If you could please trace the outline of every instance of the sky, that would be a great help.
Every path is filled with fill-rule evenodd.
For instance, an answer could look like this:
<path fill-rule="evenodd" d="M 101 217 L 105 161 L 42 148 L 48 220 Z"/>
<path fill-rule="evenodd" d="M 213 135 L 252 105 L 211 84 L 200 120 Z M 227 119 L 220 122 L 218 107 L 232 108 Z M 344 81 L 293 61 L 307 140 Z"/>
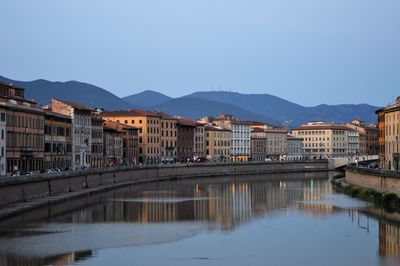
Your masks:
<path fill-rule="evenodd" d="M 145 90 L 155 90 L 176 98 L 196 91 L 223 90 L 245 93 L 269 93 L 306 106 L 312 106 L 320 104 L 365 103 L 382 106 L 394 101 L 395 97 L 400 95 L 400 0 L 190 0 L 0 0 L 0 75 L 13 79 L 26 81 L 40 79 L 59 81 L 77 80 L 99 86 L 119 96 L 125 96 Z"/>

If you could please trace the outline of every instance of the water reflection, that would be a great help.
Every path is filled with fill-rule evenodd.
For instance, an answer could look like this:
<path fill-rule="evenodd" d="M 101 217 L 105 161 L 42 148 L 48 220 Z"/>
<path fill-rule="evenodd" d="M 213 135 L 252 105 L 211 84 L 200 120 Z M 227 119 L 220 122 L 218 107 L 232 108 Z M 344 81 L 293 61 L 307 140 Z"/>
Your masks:
<path fill-rule="evenodd" d="M 10 265 L 21 266 L 33 266 L 50 265 L 59 266 L 70 265 L 77 262 L 82 261 L 94 255 L 92 251 L 82 251 L 80 252 L 75 252 L 51 257 L 36 259 L 31 259 L 10 255 L 5 256 L 0 258 L 0 266 L 6 266 Z"/>
<path fill-rule="evenodd" d="M 92 207 L 83 209 L 60 217 L 50 218 L 50 222 L 67 223 L 108 223 L 112 222 L 147 223 L 161 223 L 199 221 L 205 221 L 210 229 L 216 227 L 223 230 L 231 230 L 260 216 L 268 215 L 278 209 L 287 209 L 293 204 L 297 208 L 307 211 L 311 214 L 320 215 L 334 211 L 334 207 L 319 203 L 325 200 L 324 195 L 332 193 L 330 184 L 324 180 L 257 182 L 249 182 L 244 179 L 235 179 L 228 182 L 211 184 L 207 183 L 165 183 L 147 186 L 144 191 L 133 190 L 116 193 L 111 198 Z"/>
<path fill-rule="evenodd" d="M 389 222 L 380 220 L 379 225 L 379 252 L 381 256 L 400 257 L 400 228 L 398 224 L 389 223 Z"/>
<path fill-rule="evenodd" d="M 76 199 L 69 202 L 34 211 L 2 222 L 0 233 L 0 265 L 69 265 L 97 255 L 95 251 L 80 251 L 84 250 L 99 250 L 111 247 L 138 246 L 173 242 L 205 232 L 219 231 L 228 232 L 237 230 L 241 225 L 253 223 L 256 219 L 267 219 L 277 216 L 295 217 L 301 214 L 316 218 L 327 219 L 337 213 L 348 213 L 348 218 L 357 226 L 357 230 L 364 230 L 368 235 L 372 229 L 369 220 L 378 217 L 375 213 L 371 219 L 369 215 L 370 205 L 332 192 L 332 188 L 325 174 L 316 174 L 311 180 L 298 175 L 254 177 L 237 177 L 166 182 L 133 186 L 85 198 Z M 400 230 L 397 222 L 379 218 L 379 254 L 383 257 L 400 257 Z"/>

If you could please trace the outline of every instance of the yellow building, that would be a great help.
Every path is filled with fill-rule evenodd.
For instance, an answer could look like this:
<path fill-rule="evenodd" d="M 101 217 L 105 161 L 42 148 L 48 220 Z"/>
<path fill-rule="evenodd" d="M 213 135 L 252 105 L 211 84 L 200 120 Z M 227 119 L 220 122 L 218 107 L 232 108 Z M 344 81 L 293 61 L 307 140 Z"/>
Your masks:
<path fill-rule="evenodd" d="M 232 132 L 229 130 L 222 127 L 212 126 L 205 126 L 206 138 L 206 158 L 211 161 L 216 162 L 225 162 L 229 161 L 231 148 L 231 142 Z"/>
<path fill-rule="evenodd" d="M 395 104 L 390 105 L 384 108 L 377 110 L 376 112 L 379 118 L 380 138 L 381 143 L 380 154 L 381 165 L 384 169 L 391 170 L 400 171 L 400 164 L 399 166 L 400 159 L 400 97 L 398 97 Z"/>
<path fill-rule="evenodd" d="M 348 156 L 348 142 L 349 128 L 343 125 L 329 124 L 322 122 L 311 122 L 306 125 L 303 125 L 293 130 L 292 134 L 297 137 L 303 138 L 304 148 L 304 155 L 310 158 L 314 158 L 319 159 L 344 157 Z"/>
<path fill-rule="evenodd" d="M 177 159 L 177 119 L 167 113 L 159 112 L 156 113 L 160 115 L 161 127 L 161 161 L 165 163 L 170 162 L 175 162 Z"/>
<path fill-rule="evenodd" d="M 104 120 L 117 122 L 131 126 L 137 127 L 139 130 L 139 162 L 147 164 L 157 164 L 161 162 L 161 116 L 159 113 L 155 112 L 139 110 L 129 110 L 125 111 L 109 111 L 102 114 Z"/>

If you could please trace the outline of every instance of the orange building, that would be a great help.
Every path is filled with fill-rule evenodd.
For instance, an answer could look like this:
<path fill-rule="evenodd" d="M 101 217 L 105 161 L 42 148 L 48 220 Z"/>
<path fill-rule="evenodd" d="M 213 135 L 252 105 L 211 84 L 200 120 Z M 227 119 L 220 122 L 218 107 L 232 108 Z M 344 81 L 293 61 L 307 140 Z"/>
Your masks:
<path fill-rule="evenodd" d="M 139 148 L 139 162 L 147 164 L 157 164 L 161 162 L 161 115 L 155 112 L 139 110 L 129 110 L 125 111 L 121 110 L 122 111 L 109 111 L 102 113 L 103 120 L 118 122 L 126 125 L 133 126 L 138 128 L 139 142 L 138 144 Z"/>
<path fill-rule="evenodd" d="M 175 162 L 177 159 L 177 140 L 178 136 L 177 131 L 177 118 L 174 117 L 166 113 L 161 112 L 157 112 L 161 118 L 161 159 L 163 163 L 171 162 Z"/>
<path fill-rule="evenodd" d="M 378 118 L 380 153 L 380 164 L 383 169 L 398 171 L 400 170 L 400 97 L 398 97 L 395 103 L 383 108 L 376 111 Z"/>

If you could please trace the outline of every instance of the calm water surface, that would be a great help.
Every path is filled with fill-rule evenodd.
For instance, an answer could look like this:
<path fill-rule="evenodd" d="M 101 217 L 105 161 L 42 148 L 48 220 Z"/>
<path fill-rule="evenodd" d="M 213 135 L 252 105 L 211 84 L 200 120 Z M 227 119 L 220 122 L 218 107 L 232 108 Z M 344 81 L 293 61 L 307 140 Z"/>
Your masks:
<path fill-rule="evenodd" d="M 296 174 L 199 179 L 138 185 L 79 199 L 72 200 L 67 203 L 47 207 L 1 222 L 0 227 L 0 265 L 198 265 L 400 265 L 400 215 L 389 214 L 365 202 L 334 193 L 331 188 L 327 173 L 315 174 Z"/>

